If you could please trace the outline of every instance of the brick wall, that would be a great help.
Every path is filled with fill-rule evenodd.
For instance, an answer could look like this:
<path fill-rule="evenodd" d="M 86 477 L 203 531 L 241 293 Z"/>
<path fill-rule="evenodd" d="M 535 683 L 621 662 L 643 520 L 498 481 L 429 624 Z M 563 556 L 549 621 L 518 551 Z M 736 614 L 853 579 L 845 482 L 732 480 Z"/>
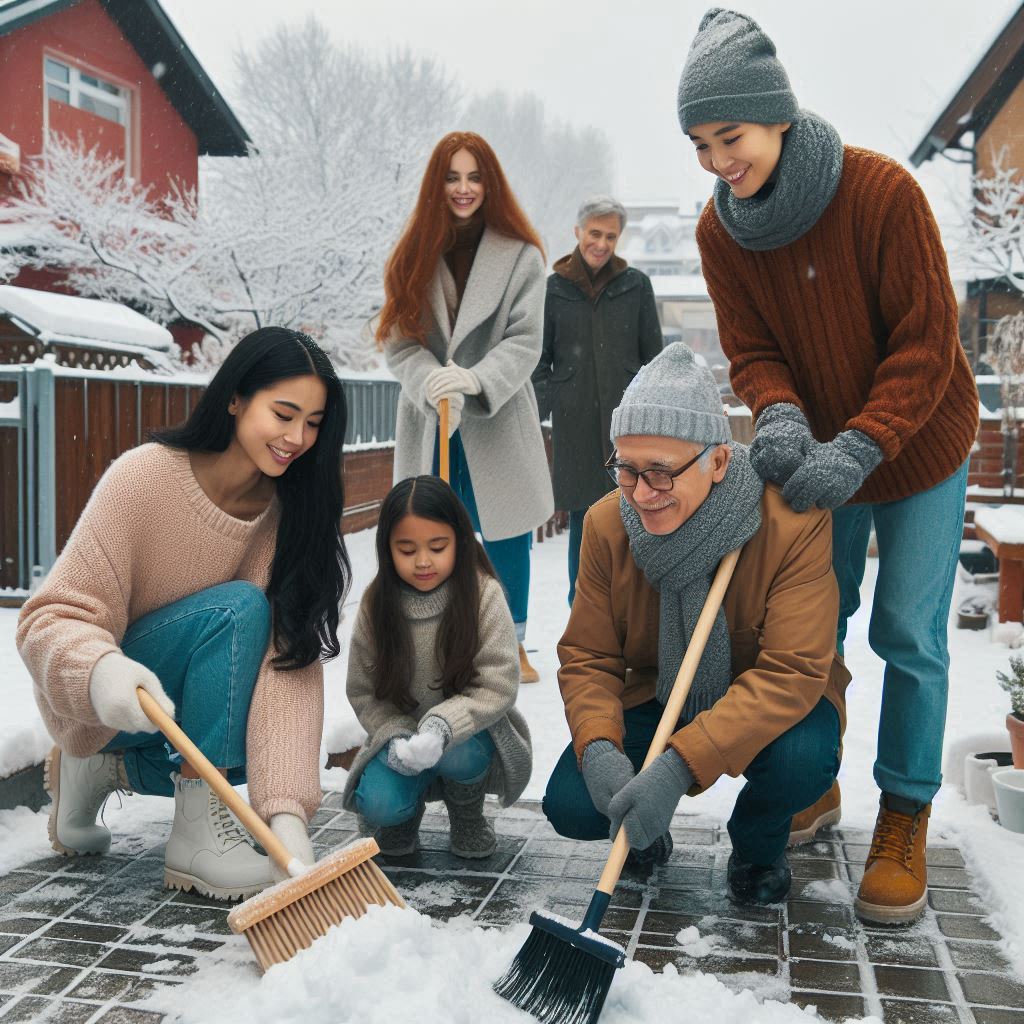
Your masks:
<path fill-rule="evenodd" d="M 1002 471 L 1003 461 L 1003 440 L 998 419 L 982 419 L 977 437 L 980 450 L 973 452 L 970 457 L 968 482 L 969 486 L 1001 489 L 1003 485 Z M 1016 488 L 1024 490 L 1024 425 L 1019 428 Z"/>
<path fill-rule="evenodd" d="M 344 462 L 345 507 L 343 523 L 343 533 L 350 533 L 370 528 L 376 525 L 381 502 L 392 486 L 394 447 L 389 446 L 372 449 L 362 449 L 345 453 Z"/>

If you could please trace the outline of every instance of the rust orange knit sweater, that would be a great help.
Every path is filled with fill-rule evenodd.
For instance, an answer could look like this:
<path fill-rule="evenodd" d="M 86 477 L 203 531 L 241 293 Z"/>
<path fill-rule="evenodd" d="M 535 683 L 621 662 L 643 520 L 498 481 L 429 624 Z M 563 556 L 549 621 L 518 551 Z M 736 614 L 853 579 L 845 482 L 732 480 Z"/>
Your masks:
<path fill-rule="evenodd" d="M 926 490 L 950 476 L 966 459 L 976 436 L 979 406 L 975 382 L 958 337 L 958 312 L 939 232 L 925 196 L 912 176 L 892 159 L 864 149 L 845 147 L 842 177 L 834 199 L 811 230 L 791 244 L 771 251 L 745 251 L 727 232 L 709 201 L 698 223 L 697 236 L 705 279 L 716 311 L 722 347 L 730 362 L 730 376 L 735 394 L 750 407 L 754 416 L 773 403 L 789 402 L 803 408 L 816 439 L 827 442 L 845 429 L 858 429 L 878 443 L 885 457 L 851 501 L 860 503 L 892 501 Z"/>

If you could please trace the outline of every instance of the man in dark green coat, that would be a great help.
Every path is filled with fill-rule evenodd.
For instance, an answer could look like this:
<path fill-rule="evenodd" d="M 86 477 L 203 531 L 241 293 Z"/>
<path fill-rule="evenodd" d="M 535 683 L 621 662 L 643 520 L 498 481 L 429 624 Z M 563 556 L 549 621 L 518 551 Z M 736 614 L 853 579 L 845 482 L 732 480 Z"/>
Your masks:
<path fill-rule="evenodd" d="M 574 598 L 584 515 L 588 507 L 615 487 L 603 466 L 611 454 L 610 425 L 612 411 L 620 404 L 623 392 L 641 366 L 653 359 L 662 350 L 663 340 L 650 278 L 614 253 L 627 219 L 623 205 L 608 196 L 595 196 L 580 205 L 575 232 L 578 244 L 574 251 L 556 262 L 547 283 L 542 354 L 532 378 L 542 421 L 551 416 L 553 447 L 553 483 L 556 509 L 569 512 L 569 604 Z"/>

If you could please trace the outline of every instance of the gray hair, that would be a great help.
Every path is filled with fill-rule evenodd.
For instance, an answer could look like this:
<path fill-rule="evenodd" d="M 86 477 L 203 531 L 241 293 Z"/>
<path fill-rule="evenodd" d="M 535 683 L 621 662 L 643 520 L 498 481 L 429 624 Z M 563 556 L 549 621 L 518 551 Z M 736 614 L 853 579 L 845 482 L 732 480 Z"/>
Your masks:
<path fill-rule="evenodd" d="M 609 195 L 595 195 L 585 200 L 580 206 L 577 213 L 576 226 L 582 229 L 590 219 L 616 214 L 620 220 L 620 231 L 625 228 L 627 221 L 627 213 L 625 207 L 618 201 Z"/>

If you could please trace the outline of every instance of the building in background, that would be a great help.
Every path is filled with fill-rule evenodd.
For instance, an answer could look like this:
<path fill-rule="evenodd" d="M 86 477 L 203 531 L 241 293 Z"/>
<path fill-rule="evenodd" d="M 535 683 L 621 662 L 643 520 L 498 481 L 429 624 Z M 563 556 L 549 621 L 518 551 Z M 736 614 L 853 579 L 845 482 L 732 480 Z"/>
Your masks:
<path fill-rule="evenodd" d="M 728 363 L 720 347 L 714 310 L 702 276 L 695 232 L 703 204 L 682 211 L 676 201 L 625 201 L 628 218 L 617 252 L 628 262 L 651 277 L 665 342 L 683 341 L 705 359 L 720 384 L 728 381 Z"/>

